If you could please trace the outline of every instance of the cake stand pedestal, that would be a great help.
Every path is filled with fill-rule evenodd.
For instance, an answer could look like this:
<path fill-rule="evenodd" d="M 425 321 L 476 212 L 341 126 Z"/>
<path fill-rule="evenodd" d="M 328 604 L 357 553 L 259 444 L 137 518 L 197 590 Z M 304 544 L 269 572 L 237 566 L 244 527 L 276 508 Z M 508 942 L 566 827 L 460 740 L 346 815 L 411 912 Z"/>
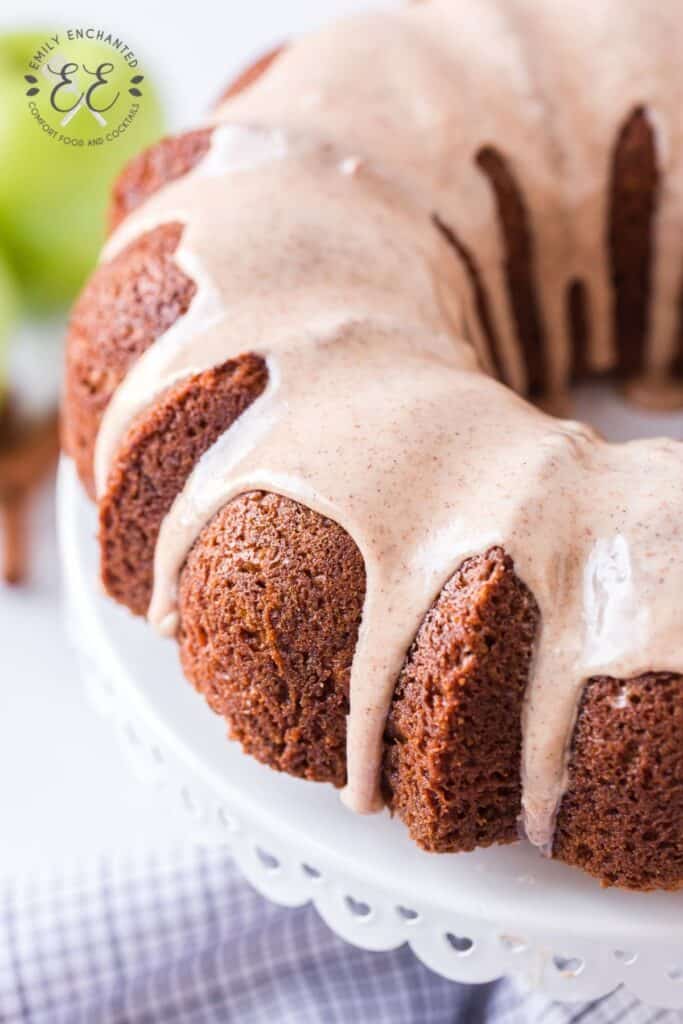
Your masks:
<path fill-rule="evenodd" d="M 683 894 L 637 894 L 604 889 L 580 872 L 544 859 L 526 843 L 456 855 L 429 855 L 410 842 L 404 825 L 385 814 L 358 818 L 345 809 L 332 787 L 311 784 L 273 772 L 243 754 L 238 744 L 226 741 L 226 728 L 181 676 L 175 643 L 158 638 L 149 627 L 101 595 L 98 582 L 95 510 L 83 494 L 71 462 L 63 460 L 59 473 L 58 505 L 69 626 L 88 690 L 97 708 L 110 719 L 141 776 L 173 794 L 190 814 L 191 829 L 201 841 L 227 845 L 243 873 L 264 896 L 291 907 L 313 901 L 324 920 L 340 937 L 369 950 L 387 950 L 407 942 L 424 963 L 445 977 L 464 982 L 484 982 L 512 973 L 545 995 L 560 1000 L 593 1000 L 622 983 L 646 1004 L 683 1008 Z"/>

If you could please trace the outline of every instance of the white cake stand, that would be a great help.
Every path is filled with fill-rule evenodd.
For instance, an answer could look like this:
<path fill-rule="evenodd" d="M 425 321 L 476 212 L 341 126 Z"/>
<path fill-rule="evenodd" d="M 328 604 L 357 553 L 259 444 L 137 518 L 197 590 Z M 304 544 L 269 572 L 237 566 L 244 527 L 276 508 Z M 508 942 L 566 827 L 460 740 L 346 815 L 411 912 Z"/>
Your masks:
<path fill-rule="evenodd" d="M 576 870 L 545 860 L 526 843 L 460 855 L 428 855 L 411 843 L 403 825 L 386 814 L 365 818 L 348 813 L 331 787 L 302 782 L 269 770 L 243 754 L 239 746 L 225 739 L 226 728 L 181 676 L 175 644 L 158 638 L 148 627 L 102 596 L 98 584 L 94 510 L 83 494 L 70 461 L 62 461 L 59 483 L 59 517 L 70 631 L 79 654 L 85 681 L 97 705 L 112 721 L 141 774 L 180 797 L 203 841 L 227 844 L 244 874 L 265 897 L 292 907 L 312 900 L 329 926 L 344 939 L 370 950 L 387 950 L 407 942 L 424 963 L 449 979 L 479 983 L 513 973 L 545 994 L 559 1000 L 587 1000 L 602 996 L 621 983 L 648 1004 L 683 1008 L 683 894 L 636 894 L 604 889 Z"/>

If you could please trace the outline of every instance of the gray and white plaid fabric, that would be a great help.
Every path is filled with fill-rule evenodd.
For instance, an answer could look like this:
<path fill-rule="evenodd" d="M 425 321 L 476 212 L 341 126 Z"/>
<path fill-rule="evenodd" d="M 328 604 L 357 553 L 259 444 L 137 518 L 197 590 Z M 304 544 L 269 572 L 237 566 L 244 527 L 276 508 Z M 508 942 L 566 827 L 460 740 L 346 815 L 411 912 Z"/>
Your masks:
<path fill-rule="evenodd" d="M 381 953 L 366 953 L 342 942 L 326 927 L 313 908 L 283 909 L 266 902 L 242 880 L 227 853 L 191 848 L 157 856 L 142 854 L 118 861 L 104 860 L 63 877 L 7 881 L 0 910 L 0 1024 L 266 1024 L 472 1024 L 494 1021 L 498 1024 L 637 1024 L 683 1021 L 683 1014 L 647 1009 L 621 990 L 590 1005 L 560 1004 L 521 992 L 510 981 L 471 987 L 448 982 L 426 969 L 407 948 Z"/>

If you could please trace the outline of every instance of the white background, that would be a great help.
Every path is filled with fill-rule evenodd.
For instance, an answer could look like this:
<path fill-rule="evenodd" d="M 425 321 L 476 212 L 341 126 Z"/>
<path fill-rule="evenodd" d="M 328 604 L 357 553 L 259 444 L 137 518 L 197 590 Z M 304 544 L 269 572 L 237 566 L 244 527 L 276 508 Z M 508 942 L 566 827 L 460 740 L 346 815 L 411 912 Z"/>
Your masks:
<path fill-rule="evenodd" d="M 100 851 L 140 843 L 161 844 L 182 838 L 185 818 L 168 814 L 151 789 L 137 783 L 119 752 L 110 729 L 85 704 L 59 616 L 59 594 L 51 496 L 47 491 L 37 514 L 35 573 L 30 585 L 17 591 L 0 588 L 0 874 L 46 863 L 53 865 L 75 856 L 88 857 Z M 324 21 L 334 14 L 382 4 L 371 0 L 243 0 L 239 3 L 186 0 L 181 4 L 146 4 L 141 0 L 121 0 L 103 5 L 87 0 L 72 0 L 58 7 L 47 0 L 4 1 L 0 8 L 0 28 L 33 26 L 49 28 L 80 23 L 112 28 L 138 50 L 145 67 L 156 77 L 164 95 L 170 129 L 184 128 L 205 108 L 239 69 L 270 46 Z M 669 433 L 682 437 L 681 421 L 675 426 L 641 417 L 630 425 L 626 433 Z M 611 436 L 625 433 L 613 422 L 623 414 L 614 399 L 604 425 Z M 577 412 L 586 411 L 585 400 Z"/>

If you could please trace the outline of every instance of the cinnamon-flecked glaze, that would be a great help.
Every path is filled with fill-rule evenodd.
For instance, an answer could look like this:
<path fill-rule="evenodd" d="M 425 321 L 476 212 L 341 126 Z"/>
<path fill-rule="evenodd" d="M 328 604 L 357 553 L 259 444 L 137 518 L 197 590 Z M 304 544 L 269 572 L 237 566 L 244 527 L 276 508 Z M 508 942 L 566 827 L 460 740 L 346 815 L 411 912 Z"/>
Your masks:
<path fill-rule="evenodd" d="M 114 201 L 123 216 L 71 329 L 65 435 L 85 482 L 93 471 L 100 501 L 105 581 L 117 597 L 140 611 L 151 592 L 149 616 L 165 633 L 178 629 L 185 671 L 250 751 L 278 768 L 344 785 L 344 801 L 360 812 L 380 807 L 382 791 L 423 846 L 455 850 L 514 838 L 517 815 L 534 844 L 611 882 L 643 888 L 681 884 L 682 815 L 653 832 L 632 812 L 610 826 L 608 789 L 592 796 L 592 819 L 581 803 L 581 779 L 621 778 L 636 726 L 617 700 L 605 725 L 604 687 L 649 686 L 648 714 L 675 754 L 683 753 L 670 713 L 683 667 L 681 589 L 683 582 L 683 452 L 666 439 L 609 446 L 585 426 L 543 414 L 513 392 L 559 400 L 573 376 L 612 370 L 627 375 L 638 394 L 675 399 L 683 200 L 675 186 L 683 154 L 676 99 L 683 20 L 674 5 L 581 4 L 561 19 L 553 5 L 522 0 L 467 6 L 433 0 L 404 11 L 355 19 L 288 47 L 251 86 L 223 104 L 206 130 L 165 144 L 126 173 Z M 628 791 L 663 822 L 676 772 L 632 770 Z M 152 286 L 128 295 L 134 342 L 129 344 L 121 293 L 137 258 Z M 256 358 L 248 387 L 233 378 L 249 352 Z M 622 848 L 596 840 L 602 827 L 624 837 Z M 141 553 L 139 573 L 124 561 L 127 545 Z M 105 320 L 110 341 L 100 355 L 97 333 Z M 119 335 L 106 308 L 121 309 Z"/>
<path fill-rule="evenodd" d="M 112 190 L 109 212 L 109 228 L 113 231 L 128 214 L 162 186 L 190 171 L 208 153 L 211 137 L 211 128 L 202 128 L 180 136 L 164 138 L 128 163 L 117 179 Z"/>

